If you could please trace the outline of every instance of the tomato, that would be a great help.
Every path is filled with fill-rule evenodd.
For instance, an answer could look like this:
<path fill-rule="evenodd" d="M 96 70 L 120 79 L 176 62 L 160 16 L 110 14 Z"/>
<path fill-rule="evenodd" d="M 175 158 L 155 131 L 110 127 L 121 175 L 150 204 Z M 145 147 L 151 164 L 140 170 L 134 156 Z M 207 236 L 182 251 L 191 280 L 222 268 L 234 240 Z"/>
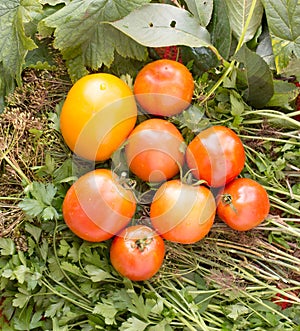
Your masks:
<path fill-rule="evenodd" d="M 85 174 L 76 181 L 70 188 L 65 196 L 62 208 L 64 220 L 70 229 L 79 237 L 85 240 L 93 242 L 98 242 L 109 239 L 126 226 L 130 221 L 135 212 L 136 207 L 136 203 L 132 192 L 124 188 L 118 181 L 117 176 L 107 169 L 96 169 Z"/>
<path fill-rule="evenodd" d="M 63 105 L 60 117 L 60 127 L 62 135 L 66 143 L 73 152 L 83 158 L 95 161 L 103 161 L 110 158 L 112 154 L 125 140 L 135 125 L 137 117 L 137 106 L 132 92 L 125 82 L 113 75 L 104 73 L 98 73 L 85 76 L 77 81 L 68 92 L 66 99 Z"/>
<path fill-rule="evenodd" d="M 220 187 L 225 185 L 239 175 L 243 168 L 245 163 L 245 153 L 243 145 L 240 139 L 234 131 L 224 126 L 213 126 L 200 132 L 189 144 L 186 151 L 186 161 L 193 174 L 196 178 L 205 180 L 210 187 Z"/>
<path fill-rule="evenodd" d="M 194 84 L 193 77 L 189 70 L 181 63 L 167 59 L 162 59 L 149 63 L 140 70 L 134 82 L 134 93 L 138 102 L 146 112 L 160 116 L 171 116 L 180 113 L 190 105 L 193 96 Z"/>
<path fill-rule="evenodd" d="M 155 275 L 159 270 L 163 262 L 165 253 L 165 247 L 163 239 L 152 229 L 150 227 L 143 225 L 134 225 L 126 228 L 117 236 L 113 240 L 110 251 L 110 259 L 113 266 L 121 275 L 135 281 L 144 281 L 149 279 Z"/>
<path fill-rule="evenodd" d="M 154 228 L 164 239 L 175 242 L 185 244 L 192 244 L 204 238 L 210 230 L 214 222 L 216 207 L 214 196 L 208 188 L 204 186 L 193 186 L 182 182 L 178 179 L 174 179 L 163 183 L 156 192 L 150 207 L 150 218 Z"/>
<path fill-rule="evenodd" d="M 230 227 L 235 230 L 242 231 L 247 231 L 259 225 L 267 216 L 270 209 L 270 205 L 268 195 L 265 189 L 257 182 L 248 178 L 237 178 L 225 186 L 225 187 L 219 198 L 219 202 L 217 208 L 217 215 Z"/>
<path fill-rule="evenodd" d="M 184 162 L 184 139 L 176 126 L 166 120 L 157 118 L 153 118 L 142 122 L 136 126 L 129 136 L 125 149 L 127 163 L 131 171 L 143 180 L 153 182 L 159 182 L 171 178 L 179 172 L 178 164 L 182 165 Z"/>

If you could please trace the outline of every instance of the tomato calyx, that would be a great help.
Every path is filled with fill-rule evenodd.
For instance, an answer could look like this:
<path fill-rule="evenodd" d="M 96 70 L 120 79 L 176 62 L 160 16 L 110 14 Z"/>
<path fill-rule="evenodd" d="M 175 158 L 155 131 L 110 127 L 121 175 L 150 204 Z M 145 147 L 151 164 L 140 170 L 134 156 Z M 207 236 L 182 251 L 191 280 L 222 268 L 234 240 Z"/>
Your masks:
<path fill-rule="evenodd" d="M 146 237 L 138 239 L 137 239 L 132 243 L 132 247 L 133 249 L 137 249 L 141 252 L 143 252 L 148 245 L 150 245 L 153 240 L 153 239 L 152 235 L 151 237 Z"/>
<path fill-rule="evenodd" d="M 233 203 L 233 199 L 231 195 L 227 193 L 225 193 L 221 195 L 221 200 L 224 205 L 229 205 L 235 213 L 237 213 L 237 209 L 235 207 Z"/>

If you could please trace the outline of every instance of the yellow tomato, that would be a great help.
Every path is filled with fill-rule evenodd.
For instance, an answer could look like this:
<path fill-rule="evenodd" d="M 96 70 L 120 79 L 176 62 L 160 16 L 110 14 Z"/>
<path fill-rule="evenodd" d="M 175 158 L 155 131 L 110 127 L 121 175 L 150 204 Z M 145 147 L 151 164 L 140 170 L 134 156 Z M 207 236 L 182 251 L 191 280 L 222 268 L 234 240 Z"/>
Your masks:
<path fill-rule="evenodd" d="M 101 73 L 96 73 L 85 76 L 78 80 L 69 91 L 63 105 L 60 120 L 60 127 L 62 135 L 66 143 L 73 152 L 79 156 L 86 159 L 96 161 L 103 161 L 109 159 L 115 150 L 123 143 L 134 127 L 137 119 L 137 106 L 132 92 L 128 85 L 119 78 L 111 74 Z"/>

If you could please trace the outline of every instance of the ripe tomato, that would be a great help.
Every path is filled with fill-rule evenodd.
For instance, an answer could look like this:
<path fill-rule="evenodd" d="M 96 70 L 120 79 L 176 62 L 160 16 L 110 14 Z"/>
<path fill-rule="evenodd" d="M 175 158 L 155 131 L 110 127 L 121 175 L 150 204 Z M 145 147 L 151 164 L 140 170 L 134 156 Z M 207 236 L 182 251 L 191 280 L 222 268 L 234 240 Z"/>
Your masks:
<path fill-rule="evenodd" d="M 243 168 L 245 163 L 245 153 L 243 145 L 240 139 L 235 132 L 228 128 L 223 126 L 213 126 L 200 132 L 189 144 L 186 151 L 186 161 L 193 174 L 196 178 L 205 180 L 210 187 L 220 187 L 225 185 L 239 175 Z"/>
<path fill-rule="evenodd" d="M 180 113 L 189 106 L 192 99 L 194 87 L 194 83 L 192 75 L 188 69 L 182 63 L 167 59 L 161 59 L 150 63 L 143 67 L 136 77 L 134 84 L 134 93 L 137 100 L 144 110 L 152 114 L 162 116 L 171 116 Z"/>
<path fill-rule="evenodd" d="M 265 189 L 257 182 L 248 178 L 237 178 L 225 186 L 224 190 L 219 197 L 219 202 L 217 208 L 217 215 L 230 227 L 235 230 L 242 231 L 247 231 L 259 225 L 267 216 L 269 212 L 270 206 L 268 195 Z"/>
<path fill-rule="evenodd" d="M 170 178 L 177 174 L 179 170 L 178 163 L 182 165 L 184 161 L 184 140 L 180 132 L 176 127 L 176 126 L 164 119 L 153 118 L 145 121 L 136 126 L 129 136 L 125 149 L 127 163 L 131 171 L 143 180 L 153 182 L 159 182 Z"/>
<path fill-rule="evenodd" d="M 113 240 L 110 251 L 110 259 L 113 266 L 120 274 L 134 281 L 142 281 L 147 280 L 156 274 L 162 265 L 165 253 L 164 241 L 154 230 L 147 226 L 143 225 L 134 225 L 126 228 L 117 236 Z"/>
<path fill-rule="evenodd" d="M 194 243 L 200 240 L 206 236 L 210 230 L 213 224 L 215 216 L 216 208 L 214 196 L 208 188 L 204 186 L 194 186 L 183 183 L 179 180 L 175 179 L 163 183 L 154 195 L 153 201 L 150 207 L 150 216 L 153 227 L 163 238 L 177 243 L 188 244 Z"/>
<path fill-rule="evenodd" d="M 98 73 L 85 76 L 77 81 L 70 90 L 63 105 L 60 120 L 60 127 L 62 135 L 66 143 L 74 153 L 84 158 L 95 161 L 102 161 L 108 159 L 112 154 L 125 140 L 135 125 L 137 116 L 137 106 L 132 92 L 128 86 L 120 79 L 114 75 L 103 73 Z"/>
<path fill-rule="evenodd" d="M 110 170 L 104 169 L 97 169 L 87 173 L 78 179 L 70 188 L 65 196 L 62 208 L 64 220 L 68 226 L 76 235 L 85 240 L 93 242 L 99 242 L 110 238 L 126 226 L 130 221 L 135 212 L 136 204 L 134 197 L 131 191 L 124 188 L 118 181 L 117 177 Z"/>

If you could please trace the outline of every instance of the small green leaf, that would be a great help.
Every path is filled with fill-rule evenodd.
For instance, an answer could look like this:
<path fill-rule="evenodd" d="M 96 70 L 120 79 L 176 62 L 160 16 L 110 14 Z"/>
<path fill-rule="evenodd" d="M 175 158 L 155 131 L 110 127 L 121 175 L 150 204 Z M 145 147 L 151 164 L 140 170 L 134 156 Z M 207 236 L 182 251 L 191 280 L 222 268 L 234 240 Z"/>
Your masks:
<path fill-rule="evenodd" d="M 198 19 L 199 23 L 203 26 L 207 26 L 210 21 L 212 15 L 213 9 L 213 1 L 201 0 L 185 0 L 186 3 L 190 12 L 194 15 L 194 17 Z"/>
<path fill-rule="evenodd" d="M 31 297 L 31 294 L 27 291 L 21 288 L 19 288 L 19 292 L 15 294 L 15 298 L 13 300 L 13 306 L 15 307 L 22 308 L 26 306 L 29 301 Z"/>
<path fill-rule="evenodd" d="M 240 71 L 240 75 L 243 76 L 248 87 L 245 91 L 244 97 L 249 104 L 257 108 L 261 108 L 270 100 L 274 93 L 273 78 L 270 69 L 264 60 L 258 55 L 251 51 L 244 45 L 235 55 L 233 58 L 244 65 Z"/>
<path fill-rule="evenodd" d="M 42 232 L 41 228 L 33 225 L 29 223 L 26 223 L 25 225 L 25 229 L 28 233 L 32 235 L 36 242 L 37 243 L 38 243 Z"/>
<path fill-rule="evenodd" d="M 10 238 L 1 238 L 0 236 L 0 251 L 1 255 L 5 256 L 12 255 L 15 253 L 15 246 L 14 241 Z"/>
<path fill-rule="evenodd" d="M 53 206 L 49 206 L 45 208 L 44 207 L 42 214 L 43 215 L 41 215 L 44 220 L 53 220 L 58 219 L 59 216 L 57 211 Z"/>
<path fill-rule="evenodd" d="M 137 9 L 122 19 L 111 23 L 111 25 L 123 32 L 126 35 L 133 39 L 140 44 L 149 47 L 161 47 L 173 45 L 183 45 L 193 47 L 209 46 L 210 42 L 210 37 L 208 31 L 202 26 L 199 23 L 189 12 L 171 5 L 163 4 L 154 4 L 149 4 Z"/>
<path fill-rule="evenodd" d="M 249 312 L 249 308 L 246 307 L 240 304 L 236 304 L 231 306 L 226 307 L 228 311 L 229 312 L 227 316 L 234 320 L 237 320 L 241 315 L 246 314 Z"/>
<path fill-rule="evenodd" d="M 44 208 L 44 204 L 40 201 L 33 199 L 28 198 L 24 198 L 18 205 L 27 215 L 34 217 L 39 216 L 42 212 Z"/>
<path fill-rule="evenodd" d="M 113 302 L 108 301 L 110 300 L 105 300 L 105 303 L 97 303 L 94 308 L 93 311 L 94 314 L 99 314 L 104 317 L 105 321 L 105 322 L 107 325 L 111 325 L 115 323 L 115 316 L 117 315 L 118 311 L 114 305 L 113 306 Z"/>
<path fill-rule="evenodd" d="M 139 330 L 140 331 L 144 331 L 147 327 L 149 324 L 149 322 L 146 322 L 142 321 L 136 317 L 135 316 L 128 318 L 128 320 L 127 321 L 123 322 L 119 330 L 122 331 L 135 331 Z"/>
<path fill-rule="evenodd" d="M 108 278 L 112 278 L 111 274 L 110 273 L 103 270 L 99 268 L 94 265 L 86 265 L 85 269 L 88 274 L 93 282 L 99 282 L 104 280 Z"/>

